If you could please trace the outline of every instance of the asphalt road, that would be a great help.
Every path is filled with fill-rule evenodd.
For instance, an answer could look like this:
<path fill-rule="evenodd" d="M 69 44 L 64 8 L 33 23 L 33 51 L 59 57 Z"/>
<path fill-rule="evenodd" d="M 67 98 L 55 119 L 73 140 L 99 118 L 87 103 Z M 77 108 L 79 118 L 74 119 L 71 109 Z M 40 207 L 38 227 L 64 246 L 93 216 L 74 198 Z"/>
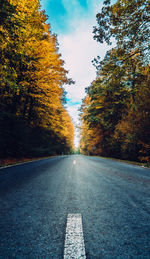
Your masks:
<path fill-rule="evenodd" d="M 86 255 L 86 258 L 112 259 L 146 259 L 150 258 L 150 170 L 141 167 L 118 162 L 113 160 L 90 157 L 79 155 L 67 156 L 57 157 L 5 168 L 0 170 L 0 258 L 33 258 L 46 259 L 53 258 L 59 259 L 63 258 L 67 215 L 70 213 L 80 213 L 82 216 L 83 231 Z"/>

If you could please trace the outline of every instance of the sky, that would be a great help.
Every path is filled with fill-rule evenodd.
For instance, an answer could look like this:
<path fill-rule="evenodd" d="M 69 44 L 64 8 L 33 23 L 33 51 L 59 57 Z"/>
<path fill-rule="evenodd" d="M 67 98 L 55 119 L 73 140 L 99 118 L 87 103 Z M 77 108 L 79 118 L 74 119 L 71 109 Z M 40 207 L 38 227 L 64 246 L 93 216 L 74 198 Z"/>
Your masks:
<path fill-rule="evenodd" d="M 93 28 L 96 24 L 96 15 L 101 9 L 104 0 L 41 0 L 42 9 L 44 9 L 49 18 L 47 19 L 51 26 L 51 31 L 57 35 L 59 46 L 59 50 L 62 55 L 62 58 L 65 62 L 65 67 L 69 72 L 68 76 L 72 78 L 75 82 L 75 85 L 65 86 L 65 90 L 67 91 L 67 102 L 66 107 L 73 121 L 74 125 L 79 125 L 79 109 L 81 105 L 82 100 L 85 96 L 85 88 L 89 86 L 96 76 L 96 69 L 92 64 L 92 60 L 98 56 L 102 59 L 109 48 L 106 44 L 101 44 L 97 42 L 93 39 Z M 78 146 L 79 142 L 79 131 L 77 128 L 75 131 L 75 146 Z"/>

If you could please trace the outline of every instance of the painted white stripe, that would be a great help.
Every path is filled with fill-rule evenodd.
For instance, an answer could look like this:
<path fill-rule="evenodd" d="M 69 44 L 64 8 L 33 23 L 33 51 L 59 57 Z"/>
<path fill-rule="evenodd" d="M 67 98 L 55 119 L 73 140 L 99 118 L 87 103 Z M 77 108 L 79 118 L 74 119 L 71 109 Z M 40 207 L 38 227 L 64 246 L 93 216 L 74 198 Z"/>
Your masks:
<path fill-rule="evenodd" d="M 81 214 L 68 214 L 67 221 L 66 234 L 65 239 L 64 258 L 65 259 L 78 259 L 83 258 L 81 259 L 86 259 L 85 252 L 84 240 L 83 235 L 82 225 L 82 221 Z"/>
<path fill-rule="evenodd" d="M 74 160 L 73 162 L 74 166 L 76 164 L 76 160 Z"/>

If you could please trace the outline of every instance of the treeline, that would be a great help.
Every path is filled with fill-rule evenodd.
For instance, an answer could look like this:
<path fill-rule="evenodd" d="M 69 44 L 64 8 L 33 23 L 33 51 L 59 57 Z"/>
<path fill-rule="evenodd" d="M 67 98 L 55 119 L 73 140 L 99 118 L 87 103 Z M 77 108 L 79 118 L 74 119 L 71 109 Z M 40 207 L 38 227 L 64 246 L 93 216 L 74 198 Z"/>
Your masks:
<path fill-rule="evenodd" d="M 110 45 L 113 37 L 117 45 L 108 52 L 102 62 L 98 56 L 93 62 L 97 69 L 97 77 L 87 89 L 87 95 L 82 104 L 81 111 L 81 119 L 82 123 L 81 130 L 81 150 L 83 154 L 97 155 L 120 158 L 137 161 L 143 161 L 150 162 L 150 67 L 149 63 L 150 37 L 149 16 L 150 6 L 148 0 L 118 0 L 115 4 L 111 5 L 110 1 L 106 0 L 100 13 L 97 14 L 97 25 L 94 29 L 94 39 L 101 43 L 106 42 Z"/>
<path fill-rule="evenodd" d="M 50 26 L 46 23 L 47 17 L 44 11 L 41 11 L 39 0 L 0 0 L 0 91 L 0 158 L 13 157 L 31 157 L 65 153 L 70 152 L 73 147 L 74 128 L 70 117 L 64 107 L 65 101 L 65 92 L 62 85 L 72 83 L 72 80 L 67 77 L 67 71 L 63 68 L 64 63 L 58 51 L 58 45 L 56 36 L 50 32 Z"/>

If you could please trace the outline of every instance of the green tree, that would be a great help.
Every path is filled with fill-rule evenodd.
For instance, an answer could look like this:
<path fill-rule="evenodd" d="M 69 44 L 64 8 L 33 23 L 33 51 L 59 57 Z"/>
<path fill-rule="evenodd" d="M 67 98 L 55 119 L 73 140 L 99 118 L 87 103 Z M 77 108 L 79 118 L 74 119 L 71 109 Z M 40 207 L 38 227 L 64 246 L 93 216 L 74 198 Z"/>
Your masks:
<path fill-rule="evenodd" d="M 137 160 L 140 159 L 149 159 L 150 136 L 148 132 L 149 118 L 149 74 L 149 58 L 148 54 L 150 46 L 149 13 L 149 2 L 141 0 L 134 1 L 118 0 L 115 4 L 111 5 L 109 0 L 106 0 L 100 13 L 97 14 L 97 25 L 94 29 L 94 39 L 101 43 L 105 41 L 110 45 L 113 37 L 115 37 L 116 47 L 107 52 L 105 57 L 101 62 L 99 57 L 93 61 L 97 69 L 97 78 L 87 90 L 90 100 L 86 114 L 83 120 L 83 127 L 86 123 L 87 128 L 92 129 L 93 138 L 99 134 L 99 139 L 92 153 L 96 153 L 107 156 L 114 156 Z M 88 142 L 86 149 L 91 145 Z"/>
<path fill-rule="evenodd" d="M 114 5 L 110 5 L 111 0 L 106 0 L 103 7 L 101 12 L 97 14 L 96 19 L 97 17 L 97 26 L 94 27 L 94 37 L 98 42 L 103 43 L 105 40 L 109 45 L 113 36 L 116 41 L 118 47 L 124 51 L 126 55 L 126 60 L 131 56 L 137 54 L 141 55 L 141 61 L 145 62 L 148 61 L 148 52 L 150 48 L 150 27 L 149 16 L 150 6 L 148 0 L 118 0 Z"/>

